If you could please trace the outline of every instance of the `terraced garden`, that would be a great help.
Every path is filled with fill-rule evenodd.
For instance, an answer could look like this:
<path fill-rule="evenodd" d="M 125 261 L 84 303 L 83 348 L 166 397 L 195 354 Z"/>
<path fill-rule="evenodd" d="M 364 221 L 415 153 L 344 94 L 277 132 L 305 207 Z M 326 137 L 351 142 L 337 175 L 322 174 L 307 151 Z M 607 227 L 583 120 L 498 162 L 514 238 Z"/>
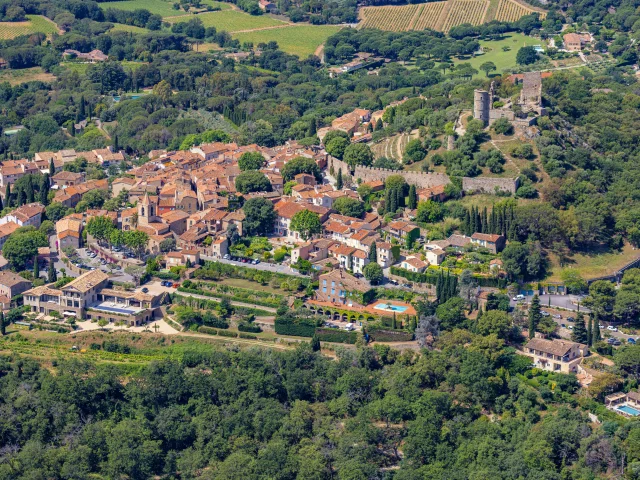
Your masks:
<path fill-rule="evenodd" d="M 58 31 L 58 29 L 52 21 L 40 15 L 27 15 L 28 20 L 21 22 L 0 22 L 0 40 L 6 40 L 15 38 L 22 35 L 28 35 L 39 32 L 49 35 Z"/>
<path fill-rule="evenodd" d="M 376 144 L 371 147 L 376 159 L 378 158 L 385 157 L 401 162 L 407 144 L 411 139 L 418 138 L 417 130 L 410 134 L 408 133 L 403 133 L 389 137 Z"/>

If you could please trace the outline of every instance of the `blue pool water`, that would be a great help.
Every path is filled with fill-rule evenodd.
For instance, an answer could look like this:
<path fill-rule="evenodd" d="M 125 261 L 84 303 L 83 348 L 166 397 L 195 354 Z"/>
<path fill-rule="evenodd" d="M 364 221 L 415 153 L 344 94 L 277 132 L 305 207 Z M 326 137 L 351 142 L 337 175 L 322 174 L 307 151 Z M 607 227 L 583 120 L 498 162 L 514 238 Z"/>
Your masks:
<path fill-rule="evenodd" d="M 617 406 L 617 410 L 621 411 L 629 415 L 636 416 L 640 416 L 640 411 L 634 408 L 627 405 Z"/>
<path fill-rule="evenodd" d="M 381 310 L 397 312 L 404 312 L 409 307 L 404 306 L 400 306 L 389 304 L 379 304 L 374 307 L 374 309 Z"/>

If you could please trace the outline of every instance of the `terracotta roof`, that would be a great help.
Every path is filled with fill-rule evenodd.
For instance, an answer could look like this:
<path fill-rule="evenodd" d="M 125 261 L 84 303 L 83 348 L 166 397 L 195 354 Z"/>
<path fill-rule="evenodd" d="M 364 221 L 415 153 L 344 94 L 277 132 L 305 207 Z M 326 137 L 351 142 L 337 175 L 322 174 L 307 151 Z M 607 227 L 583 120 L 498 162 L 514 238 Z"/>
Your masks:
<path fill-rule="evenodd" d="M 84 273 L 63 287 L 63 291 L 70 288 L 80 291 L 81 293 L 85 293 L 102 282 L 108 279 L 108 275 L 100 270 L 95 270 Z"/>
<path fill-rule="evenodd" d="M 24 222 L 38 215 L 44 213 L 45 209 L 43 205 L 39 203 L 33 203 L 24 205 L 13 211 L 9 214 L 12 215 Z"/>
<path fill-rule="evenodd" d="M 12 272 L 8 271 L 2 271 L 0 274 L 0 285 L 10 287 L 12 287 L 21 283 L 26 282 L 30 284 L 31 282 L 20 276 Z"/>
<path fill-rule="evenodd" d="M 80 238 L 80 234 L 82 229 L 82 222 L 83 221 L 68 217 L 66 217 L 56 222 L 56 230 L 58 237 L 63 238 L 70 236 Z"/>
<path fill-rule="evenodd" d="M 585 347 L 585 345 L 563 340 L 549 340 L 538 338 L 533 338 L 526 344 L 526 348 L 529 348 L 562 357 L 567 354 L 570 350 L 576 346 L 583 348 Z"/>
<path fill-rule="evenodd" d="M 16 223 L 11 221 L 1 225 L 0 226 L 0 238 L 2 238 L 8 236 L 14 232 L 21 227 Z"/>
<path fill-rule="evenodd" d="M 404 262 L 416 268 L 421 269 L 426 267 L 430 264 L 423 261 L 416 257 L 409 257 L 404 260 Z"/>
<path fill-rule="evenodd" d="M 302 205 L 292 202 L 279 202 L 275 207 L 277 214 L 281 217 L 290 219 L 297 213 L 305 209 Z"/>
<path fill-rule="evenodd" d="M 497 242 L 503 236 L 496 234 L 495 234 L 474 233 L 471 237 L 472 239 L 481 240 L 487 241 L 493 243 Z"/>
<path fill-rule="evenodd" d="M 338 269 L 332 271 L 322 275 L 319 278 L 321 286 L 323 280 L 334 281 L 348 291 L 356 291 L 365 292 L 370 290 L 372 288 L 367 283 L 350 275 L 345 273 Z M 326 263 L 326 259 L 321 261 Z"/>
<path fill-rule="evenodd" d="M 189 214 L 181 210 L 176 210 L 168 212 L 167 212 L 161 215 L 162 219 L 170 223 L 182 220 L 184 220 L 189 217 Z"/>
<path fill-rule="evenodd" d="M 28 295 L 37 296 L 44 295 L 59 296 L 62 294 L 62 290 L 52 288 L 47 285 L 42 285 L 23 292 L 23 295 Z"/>

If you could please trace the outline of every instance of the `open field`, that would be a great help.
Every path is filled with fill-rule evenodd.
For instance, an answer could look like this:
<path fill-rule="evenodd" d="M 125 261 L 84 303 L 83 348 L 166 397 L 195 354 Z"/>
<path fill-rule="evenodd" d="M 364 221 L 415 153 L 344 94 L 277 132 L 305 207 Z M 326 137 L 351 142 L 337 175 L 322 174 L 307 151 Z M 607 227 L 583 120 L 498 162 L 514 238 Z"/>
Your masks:
<path fill-rule="evenodd" d="M 248 289 L 252 290 L 256 290 L 279 295 L 290 295 L 291 293 L 278 288 L 275 288 L 268 285 L 262 285 L 259 283 L 251 281 L 245 279 L 229 278 L 224 278 L 224 279 L 215 283 L 236 287 Z"/>
<path fill-rule="evenodd" d="M 205 27 L 214 27 L 219 30 L 223 30 L 231 33 L 235 32 L 255 29 L 288 25 L 288 23 L 281 21 L 265 15 L 255 16 L 243 12 L 232 10 L 204 13 L 197 16 L 202 22 Z M 185 16 L 174 19 L 174 23 L 191 20 L 192 16 L 184 17 Z"/>
<path fill-rule="evenodd" d="M 389 137 L 372 146 L 372 150 L 376 159 L 378 158 L 385 157 L 401 162 L 405 148 L 410 139 L 417 138 L 417 135 L 405 133 L 400 134 Z"/>
<path fill-rule="evenodd" d="M 88 63 L 64 62 L 59 65 L 71 71 L 77 72 L 83 75 L 92 64 Z M 128 69 L 135 70 L 146 63 L 142 62 L 126 61 L 122 61 L 118 63 L 120 63 L 125 70 Z"/>
<path fill-rule="evenodd" d="M 477 25 L 496 19 L 504 21 L 514 21 L 525 15 L 534 12 L 539 12 L 543 18 L 547 14 L 541 9 L 529 6 L 525 3 L 514 0 L 449 0 L 442 2 L 431 2 L 423 4 L 392 6 L 361 7 L 359 13 L 360 22 L 357 28 L 377 28 L 383 30 L 394 31 L 423 30 L 427 28 L 440 31 L 447 31 L 452 27 L 466 23 Z"/>
<path fill-rule="evenodd" d="M 38 32 L 40 32 L 48 35 L 59 31 L 53 22 L 42 16 L 38 15 L 27 15 L 28 20 L 23 22 L 0 22 L 0 40 L 12 39 L 22 35 L 29 35 Z"/>
<path fill-rule="evenodd" d="M 103 2 L 99 4 L 103 9 L 112 8 L 130 11 L 138 9 L 146 9 L 155 14 L 165 17 L 184 16 L 191 14 L 182 10 L 177 10 L 172 7 L 176 2 L 169 0 L 124 0 L 113 2 Z M 209 5 L 220 8 L 222 10 L 228 10 L 232 7 L 227 3 L 220 2 L 213 0 L 202 0 L 202 6 Z"/>
<path fill-rule="evenodd" d="M 149 31 L 148 29 L 135 26 L 131 25 L 122 24 L 118 24 L 116 23 L 110 31 L 114 32 L 119 31 L 128 32 L 136 34 L 144 33 L 148 33 Z"/>
<path fill-rule="evenodd" d="M 0 83 L 4 82 L 8 82 L 12 85 L 16 85 L 32 81 L 53 82 L 57 78 L 52 74 L 44 72 L 40 66 L 31 68 L 15 70 L 9 69 L 0 70 Z"/>
<path fill-rule="evenodd" d="M 640 251 L 627 244 L 626 243 L 621 252 L 607 250 L 600 252 L 594 252 L 590 254 L 574 254 L 568 262 L 563 266 L 559 265 L 558 259 L 555 255 L 551 254 L 549 258 L 551 262 L 551 274 L 548 280 L 553 281 L 560 281 L 562 269 L 569 268 L 577 270 L 584 279 L 589 279 L 611 274 L 618 270 L 622 267 L 640 256 Z"/>
<path fill-rule="evenodd" d="M 503 70 L 516 67 L 516 57 L 518 49 L 524 46 L 536 45 L 540 43 L 538 39 L 517 33 L 510 33 L 505 35 L 503 39 L 494 41 L 480 41 L 480 45 L 485 53 L 469 58 L 455 59 L 453 63 L 470 63 L 472 67 L 478 70 L 480 65 L 486 62 L 493 62 L 496 66 L 498 70 L 492 73 L 500 74 Z M 480 71 L 475 77 L 484 76 L 484 72 Z M 502 47 L 508 47 L 510 50 L 504 51 Z"/>
<path fill-rule="evenodd" d="M 233 38 L 238 39 L 241 43 L 248 42 L 253 42 L 254 46 L 262 42 L 266 43 L 273 40 L 277 42 L 281 50 L 290 54 L 297 55 L 301 58 L 305 58 L 314 53 L 319 46 L 325 42 L 328 37 L 336 33 L 342 27 L 330 26 L 294 25 L 281 28 L 277 28 L 232 34 Z"/>

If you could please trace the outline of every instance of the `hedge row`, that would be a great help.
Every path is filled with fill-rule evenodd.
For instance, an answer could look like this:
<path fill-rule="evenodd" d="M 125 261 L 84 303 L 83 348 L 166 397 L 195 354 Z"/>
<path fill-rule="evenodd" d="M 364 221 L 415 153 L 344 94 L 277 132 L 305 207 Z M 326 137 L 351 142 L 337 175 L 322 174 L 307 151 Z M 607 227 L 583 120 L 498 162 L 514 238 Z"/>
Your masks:
<path fill-rule="evenodd" d="M 391 274 L 399 276 L 418 283 L 426 283 L 432 285 L 436 285 L 438 279 L 441 274 L 421 273 L 408 271 L 408 270 L 392 266 L 390 269 Z M 505 288 L 508 284 L 507 279 L 481 276 L 476 276 L 472 276 L 479 286 L 501 288 Z"/>
<path fill-rule="evenodd" d="M 237 338 L 237 336 L 238 336 L 236 332 L 223 330 L 219 330 L 218 333 L 219 336 L 221 336 Z"/>
<path fill-rule="evenodd" d="M 372 330 L 367 332 L 371 340 L 371 341 L 386 342 L 396 342 L 409 341 L 413 340 L 413 335 L 412 333 L 400 330 L 388 330 L 380 329 L 378 330 Z"/>
<path fill-rule="evenodd" d="M 257 336 L 241 332 L 240 334 L 239 332 L 239 337 L 245 339 L 257 340 L 258 338 Z"/>
<path fill-rule="evenodd" d="M 357 337 L 356 332 L 350 332 L 342 330 L 334 329 L 328 329 L 318 328 L 315 333 L 319 340 L 327 342 L 340 343 L 355 344 Z"/>
<path fill-rule="evenodd" d="M 156 272 L 152 275 L 162 280 L 172 280 L 176 281 L 180 280 L 180 275 L 176 273 L 170 272 Z"/>
<path fill-rule="evenodd" d="M 294 323 L 288 320 L 280 319 L 275 319 L 275 329 L 276 333 L 283 335 L 309 337 L 313 337 L 316 331 L 316 327 L 315 322 L 306 322 L 303 320 Z"/>
<path fill-rule="evenodd" d="M 259 333 L 263 331 L 262 330 L 258 325 L 240 323 L 239 325 L 238 323 L 238 330 L 241 332 Z"/>
<path fill-rule="evenodd" d="M 218 335 L 218 330 L 217 330 L 213 328 L 204 326 L 200 326 L 197 330 L 200 334 L 201 333 L 212 335 Z"/>

